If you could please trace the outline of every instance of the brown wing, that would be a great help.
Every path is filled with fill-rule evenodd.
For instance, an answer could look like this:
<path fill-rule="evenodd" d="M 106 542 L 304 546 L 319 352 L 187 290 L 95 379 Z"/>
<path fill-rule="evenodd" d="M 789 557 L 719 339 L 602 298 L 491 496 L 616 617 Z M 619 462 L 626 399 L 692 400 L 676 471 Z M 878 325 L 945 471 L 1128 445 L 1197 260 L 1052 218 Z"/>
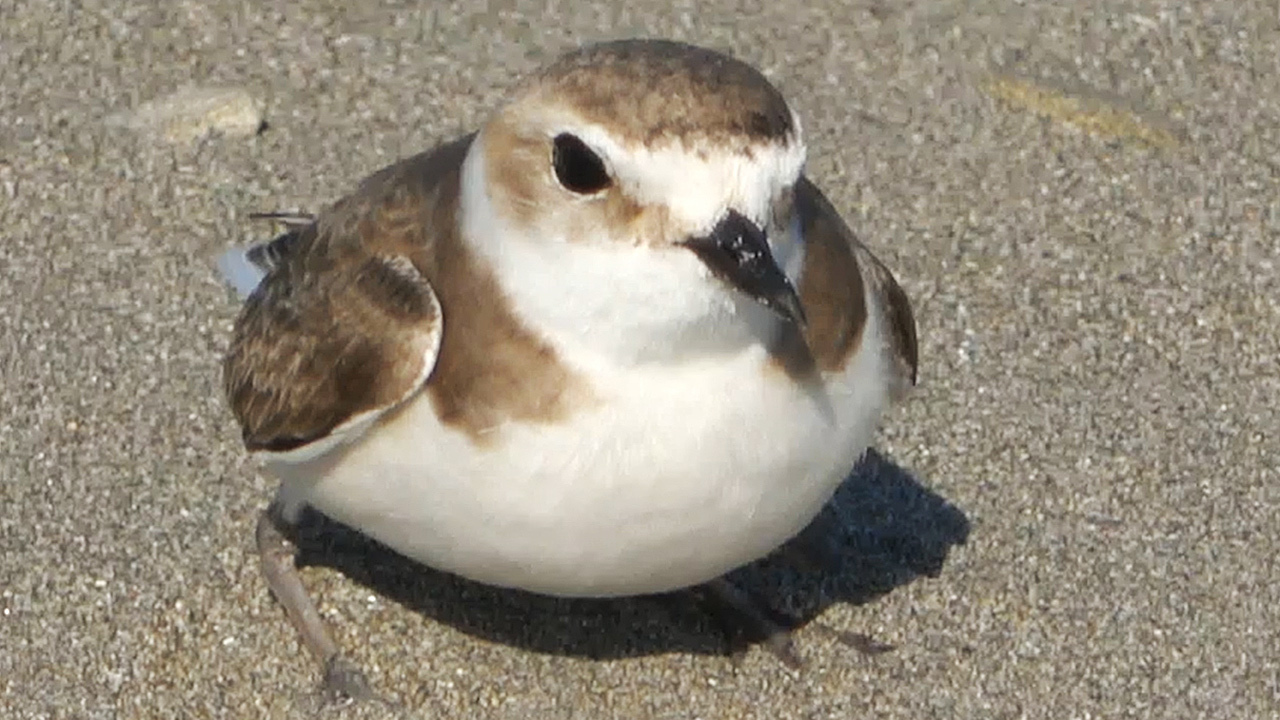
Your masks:
<path fill-rule="evenodd" d="M 224 388 L 249 450 L 279 452 L 294 450 L 363 429 L 372 420 L 416 394 L 431 373 L 442 343 L 443 321 L 440 301 L 419 264 L 425 260 L 421 249 L 432 244 L 432 232 L 452 232 L 452 228 L 433 228 L 431 220 L 441 197 L 433 178 L 457 169 L 469 138 L 403 162 L 368 178 L 354 194 L 342 200 L 311 225 L 293 231 L 270 243 L 267 252 L 250 249 L 245 257 L 271 259 L 266 276 L 248 298 L 239 317 L 224 365 Z"/>
<path fill-rule="evenodd" d="M 803 176 L 795 186 L 795 210 L 800 216 L 806 251 L 805 265 L 800 289 L 801 299 L 809 318 L 806 339 L 816 364 L 825 371 L 841 368 L 858 345 L 867 313 L 863 290 L 867 286 L 878 299 L 882 318 L 889 330 L 890 349 L 903 378 L 914 384 L 917 378 L 918 352 L 915 322 L 909 300 L 888 269 L 862 244 L 821 191 Z"/>
<path fill-rule="evenodd" d="M 373 256 L 318 281 L 288 273 L 271 274 L 245 304 L 224 367 L 225 389 L 249 450 L 278 452 L 296 449 L 331 435 L 350 423 L 385 412 L 415 393 L 433 368 L 442 333 L 441 309 L 429 284 L 404 256 Z"/>

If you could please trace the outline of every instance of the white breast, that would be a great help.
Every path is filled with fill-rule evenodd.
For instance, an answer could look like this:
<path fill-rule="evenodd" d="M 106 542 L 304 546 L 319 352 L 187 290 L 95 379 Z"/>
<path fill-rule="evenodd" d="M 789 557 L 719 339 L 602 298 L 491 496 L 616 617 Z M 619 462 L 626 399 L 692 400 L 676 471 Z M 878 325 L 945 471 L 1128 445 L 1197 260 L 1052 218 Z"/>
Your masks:
<path fill-rule="evenodd" d="M 881 327 L 871 311 L 861 349 L 843 374 L 829 377 L 821 388 L 803 388 L 769 364 L 764 350 L 756 344 L 735 355 L 618 370 L 582 365 L 603 402 L 560 425 L 510 424 L 494 428 L 482 444 L 439 422 L 426 395 L 341 453 L 306 464 L 273 467 L 283 479 L 282 498 L 294 507 L 304 502 L 423 563 L 490 584 L 567 596 L 604 596 L 658 592 L 703 582 L 767 553 L 803 528 L 826 502 L 870 442 L 886 399 L 886 367 Z"/>

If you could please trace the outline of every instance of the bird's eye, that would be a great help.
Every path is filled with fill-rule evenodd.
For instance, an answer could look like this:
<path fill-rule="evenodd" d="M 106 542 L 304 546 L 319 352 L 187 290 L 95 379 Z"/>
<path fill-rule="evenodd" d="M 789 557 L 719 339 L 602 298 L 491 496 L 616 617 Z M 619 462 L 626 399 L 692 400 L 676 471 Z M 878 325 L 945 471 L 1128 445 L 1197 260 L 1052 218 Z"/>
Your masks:
<path fill-rule="evenodd" d="M 561 185 L 572 192 L 580 194 L 592 194 L 607 188 L 612 182 L 601 158 L 576 136 L 568 133 L 563 133 L 554 137 L 552 162 L 556 176 Z"/>

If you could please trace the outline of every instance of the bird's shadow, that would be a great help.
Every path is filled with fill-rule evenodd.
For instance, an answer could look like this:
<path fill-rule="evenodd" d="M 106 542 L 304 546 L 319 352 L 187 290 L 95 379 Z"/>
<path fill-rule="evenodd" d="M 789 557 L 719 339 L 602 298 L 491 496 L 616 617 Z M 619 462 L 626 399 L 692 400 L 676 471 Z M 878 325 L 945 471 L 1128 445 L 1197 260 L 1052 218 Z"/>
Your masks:
<path fill-rule="evenodd" d="M 411 609 L 475 636 L 537 652 L 600 659 L 629 657 L 678 652 L 726 654 L 740 650 L 741 641 L 725 635 L 724 626 L 707 615 L 692 593 L 600 600 L 554 598 L 483 585 L 415 563 L 354 530 L 310 510 L 287 532 L 298 548 L 298 564 L 331 567 L 364 586 Z M 864 604 L 922 575 L 932 577 L 940 573 L 951 547 L 965 542 L 971 525 L 962 511 L 918 482 L 910 473 L 876 451 L 870 450 L 809 527 L 777 553 L 730 573 L 729 579 L 737 586 L 804 625 L 833 603 Z"/>

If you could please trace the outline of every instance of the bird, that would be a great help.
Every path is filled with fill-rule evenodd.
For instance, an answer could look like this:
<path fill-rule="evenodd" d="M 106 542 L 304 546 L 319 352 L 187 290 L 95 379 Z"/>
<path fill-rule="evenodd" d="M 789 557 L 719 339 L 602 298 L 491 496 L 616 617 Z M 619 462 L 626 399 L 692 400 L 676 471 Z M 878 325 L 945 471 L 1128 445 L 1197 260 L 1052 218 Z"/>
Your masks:
<path fill-rule="evenodd" d="M 657 593 L 706 584 L 777 549 L 815 518 L 870 444 L 885 410 L 917 382 L 918 354 L 915 322 L 908 296 L 804 170 L 807 152 L 799 115 L 761 71 L 722 52 L 668 40 L 631 38 L 572 49 L 522 81 L 477 131 L 380 169 L 316 216 L 287 215 L 284 233 L 256 246 L 231 248 L 217 261 L 226 279 L 244 298 L 223 363 L 223 388 L 247 449 L 280 481 L 278 493 L 259 519 L 256 536 L 268 585 L 325 669 L 326 685 L 364 682 L 330 639 L 298 578 L 283 530 L 307 507 L 351 527 L 421 564 L 490 585 L 561 597 L 610 597 Z"/>

